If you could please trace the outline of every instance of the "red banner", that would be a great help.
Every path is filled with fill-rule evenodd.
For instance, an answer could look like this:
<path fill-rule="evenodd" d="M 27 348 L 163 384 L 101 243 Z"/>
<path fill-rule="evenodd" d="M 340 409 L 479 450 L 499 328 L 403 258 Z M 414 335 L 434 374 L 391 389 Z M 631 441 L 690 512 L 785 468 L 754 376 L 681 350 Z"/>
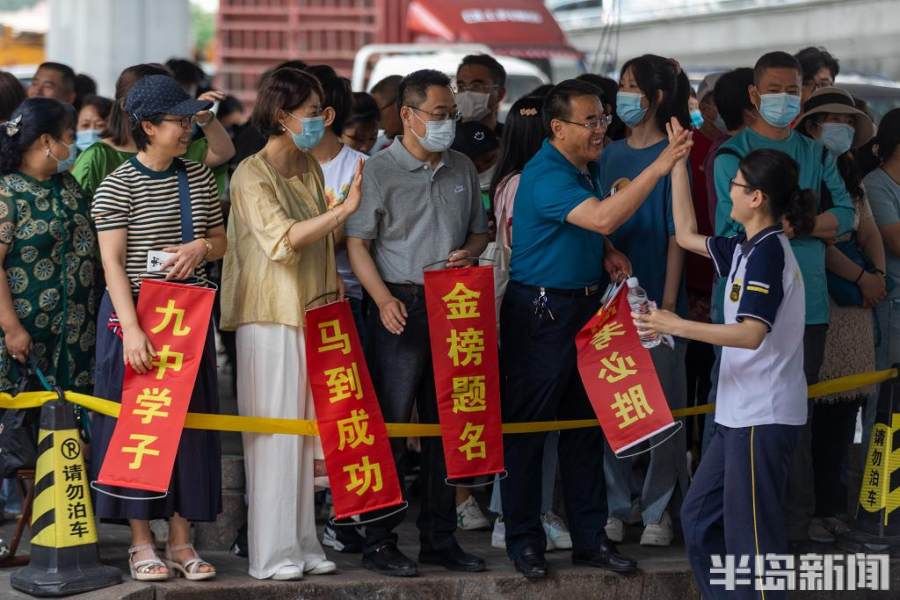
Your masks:
<path fill-rule="evenodd" d="M 504 469 L 500 400 L 497 330 L 494 291 L 493 268 L 489 266 L 425 271 L 424 283 L 438 411 L 448 478 L 457 479 L 497 473 Z"/>
<path fill-rule="evenodd" d="M 627 300 L 627 288 L 623 284 L 614 298 L 595 315 L 578 334 L 576 338 L 579 371 L 588 396 L 611 448 L 617 455 L 675 424 L 657 376 L 649 351 L 641 345 Z"/>
<path fill-rule="evenodd" d="M 137 374 L 129 365 L 125 365 L 120 412 L 97 482 L 102 484 L 158 492 L 167 492 L 184 423 L 197 375 L 208 331 L 215 290 L 155 280 L 144 280 L 141 285 L 136 311 L 140 325 L 156 351 L 151 370 L 144 374 Z"/>
<path fill-rule="evenodd" d="M 306 311 L 306 345 L 307 367 L 316 410 L 316 417 L 337 518 L 344 518 L 383 508 L 402 504 L 403 500 L 387 432 L 348 301 L 340 301 Z"/>

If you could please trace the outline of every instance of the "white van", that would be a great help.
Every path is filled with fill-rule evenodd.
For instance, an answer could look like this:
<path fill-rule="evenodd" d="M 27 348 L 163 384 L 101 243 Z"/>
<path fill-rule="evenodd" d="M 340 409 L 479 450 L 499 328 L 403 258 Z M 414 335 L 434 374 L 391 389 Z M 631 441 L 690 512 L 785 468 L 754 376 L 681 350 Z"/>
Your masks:
<path fill-rule="evenodd" d="M 415 71 L 423 69 L 433 69 L 444 73 L 454 81 L 458 66 L 466 55 L 483 53 L 492 55 L 505 68 L 507 75 L 506 87 L 507 95 L 500 108 L 500 119 L 503 120 L 511 105 L 518 99 L 541 85 L 551 83 L 549 77 L 535 65 L 526 61 L 512 57 L 498 55 L 487 46 L 475 44 L 385 44 L 365 46 L 358 51 L 354 65 L 352 84 L 354 91 L 370 91 L 374 85 L 386 77 L 393 75 L 405 76 Z M 368 64 L 373 65 L 367 74 L 366 69 Z"/>

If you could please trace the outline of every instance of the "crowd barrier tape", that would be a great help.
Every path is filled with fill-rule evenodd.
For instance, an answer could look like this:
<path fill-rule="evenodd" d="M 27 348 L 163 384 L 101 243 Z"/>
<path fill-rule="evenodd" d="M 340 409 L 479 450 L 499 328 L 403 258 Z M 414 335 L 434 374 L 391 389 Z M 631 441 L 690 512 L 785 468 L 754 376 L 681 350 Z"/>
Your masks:
<path fill-rule="evenodd" d="M 316 421 L 197 413 L 188 413 L 185 423 L 186 428 L 220 431 L 268 434 L 281 434 L 318 436 Z M 841 393 L 884 382 L 898 377 L 898 368 L 892 368 L 879 371 L 855 374 L 818 383 L 808 387 L 809 397 L 813 399 Z M 502 429 L 505 434 L 532 433 L 575 429 L 599 426 L 596 419 L 504 423 Z M 58 393 L 51 391 L 22 392 L 15 396 L 0 392 L 0 409 L 23 409 L 40 407 L 46 402 L 58 399 Z M 66 400 L 91 411 L 107 416 L 117 418 L 120 410 L 120 403 L 83 394 L 68 391 L 64 393 Z M 387 423 L 388 437 L 440 437 L 439 424 L 399 423 Z M 714 411 L 713 403 L 693 407 L 671 410 L 674 418 L 683 418 Z"/>

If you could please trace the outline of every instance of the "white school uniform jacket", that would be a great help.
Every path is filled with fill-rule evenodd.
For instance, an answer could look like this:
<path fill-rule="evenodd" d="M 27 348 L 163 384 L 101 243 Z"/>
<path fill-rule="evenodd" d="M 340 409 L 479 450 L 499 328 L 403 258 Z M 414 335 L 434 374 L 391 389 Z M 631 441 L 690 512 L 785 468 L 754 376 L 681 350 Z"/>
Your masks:
<path fill-rule="evenodd" d="M 732 237 L 709 237 L 706 244 L 719 276 L 727 277 L 724 302 L 724 323 L 729 324 L 752 318 L 764 322 L 769 330 L 761 345 L 755 350 L 726 347 L 722 349 L 715 416 L 716 423 L 734 428 L 771 424 L 802 425 L 807 421 L 807 387 L 803 368 L 804 358 L 803 342 L 805 325 L 805 307 L 803 278 L 787 238 L 779 227 L 773 226 L 761 231 L 748 241 L 744 235 Z"/>

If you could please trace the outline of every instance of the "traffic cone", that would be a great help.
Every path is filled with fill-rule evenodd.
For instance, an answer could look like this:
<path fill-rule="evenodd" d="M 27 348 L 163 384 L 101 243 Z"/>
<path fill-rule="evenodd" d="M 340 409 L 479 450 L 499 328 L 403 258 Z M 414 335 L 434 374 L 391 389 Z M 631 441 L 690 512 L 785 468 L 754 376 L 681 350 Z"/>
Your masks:
<path fill-rule="evenodd" d="M 861 482 L 857 511 L 850 531 L 840 536 L 838 542 L 840 548 L 850 552 L 858 552 L 900 555 L 900 483 L 900 377 L 882 383 L 878 399 L 875 422 L 870 435 L 870 440 Z"/>
<path fill-rule="evenodd" d="M 32 535 L 29 565 L 13 573 L 11 577 L 11 587 L 34 596 L 61 596 L 85 592 L 120 583 L 122 578 L 119 569 L 99 564 L 96 528 L 90 497 L 89 477 L 85 467 L 73 406 L 61 400 L 45 403 L 41 411 L 31 528 Z"/>

